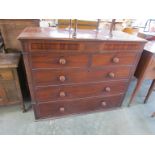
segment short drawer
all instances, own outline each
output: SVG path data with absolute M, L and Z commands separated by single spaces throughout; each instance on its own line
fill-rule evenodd
M 137 57 L 137 53 L 131 53 L 133 52 L 128 53 L 126 52 L 124 53 L 110 53 L 98 54 L 94 54 L 92 60 L 92 66 L 95 67 L 101 66 L 112 65 L 134 65 L 136 61 L 135 61 Z
M 54 86 L 40 87 L 36 87 L 35 90 L 36 101 L 39 102 L 46 102 L 58 100 L 64 100 L 77 98 L 81 98 L 88 97 L 106 95 L 104 96 L 115 94 L 124 93 L 126 89 L 127 85 L 127 81 L 113 81 L 111 82 L 104 82 L 88 84 L 70 85 Z
M 13 74 L 11 70 L 3 69 L 1 69 L 0 72 L 0 81 L 3 80 L 13 80 L 14 78 L 13 79 Z
M 88 56 L 85 54 L 73 54 L 57 53 L 41 53 L 39 54 L 31 54 L 30 58 L 31 60 L 32 67 L 33 69 L 40 68 L 61 68 L 70 67 L 74 68 L 75 66 L 75 68 L 82 67 L 86 67 L 88 64 Z
M 108 80 L 125 79 L 129 78 L 130 74 L 130 72 L 132 68 L 127 66 L 126 66 L 118 67 L 109 67 L 101 69 L 90 69 L 92 70 L 84 69 L 61 69 L 51 70 L 47 69 L 41 70 L 35 70 L 31 73 L 33 73 L 33 77 L 35 84 L 35 85 L 39 86 L 40 85 L 56 85 L 76 83 L 82 83 L 91 82 Z
M 121 106 L 121 102 L 123 98 L 122 94 L 117 96 L 103 97 L 96 97 L 87 99 L 83 99 L 68 101 L 64 101 L 52 102 L 44 104 L 34 104 L 33 106 L 35 110 L 35 113 L 36 119 L 42 118 L 53 117 L 57 117 L 65 115 L 82 113 L 94 111 L 100 111 L 109 109 L 119 107 Z

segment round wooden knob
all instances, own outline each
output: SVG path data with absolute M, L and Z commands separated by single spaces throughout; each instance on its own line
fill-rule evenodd
M 106 106 L 107 105 L 105 101 L 102 101 L 101 104 L 102 106 Z
M 115 63 L 118 63 L 119 62 L 119 58 L 118 57 L 114 57 L 112 61 Z
M 61 96 L 59 97 L 65 97 L 66 95 L 64 91 L 61 91 L 59 95 Z
M 59 61 L 59 63 L 63 65 L 66 64 L 66 60 L 64 58 L 60 58 Z
M 62 83 L 63 82 L 66 80 L 65 76 L 60 76 L 59 79 Z
M 65 108 L 64 107 L 60 107 L 59 110 L 60 112 L 64 112 L 65 110 Z
M 111 72 L 108 74 L 110 78 L 114 78 L 115 76 L 116 75 L 112 72 Z
M 2 101 L 3 100 L 0 96 L 0 101 Z
M 106 87 L 105 90 L 106 92 L 110 92 L 111 90 L 111 88 L 110 87 Z

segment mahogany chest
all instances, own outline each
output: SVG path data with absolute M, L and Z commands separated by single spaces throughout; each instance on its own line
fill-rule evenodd
M 122 103 L 130 81 L 133 75 L 138 62 L 146 40 L 120 32 L 113 32 L 113 38 L 108 38 L 104 32 L 100 32 L 84 30 L 78 30 L 76 39 L 72 37 L 72 32 L 64 30 L 55 30 L 51 28 L 37 28 L 28 27 L 20 34 L 18 38 L 21 42 L 23 49 L 23 54 L 32 101 L 34 111 L 36 119 L 41 119 L 51 117 L 53 118 L 67 115 L 92 112 L 97 111 L 102 111 L 120 107 Z

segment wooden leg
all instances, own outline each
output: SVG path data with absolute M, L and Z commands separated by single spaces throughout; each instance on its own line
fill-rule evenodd
M 153 80 L 151 85 L 145 98 L 144 102 L 145 104 L 148 100 L 148 99 L 152 92 L 155 86 L 155 80 Z
M 144 80 L 143 78 L 142 78 L 138 80 L 135 88 L 130 99 L 128 107 L 129 106 L 130 106 L 133 100 L 139 89 L 141 85 Z

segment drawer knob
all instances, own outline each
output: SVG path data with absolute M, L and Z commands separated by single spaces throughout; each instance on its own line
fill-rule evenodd
M 110 87 L 106 87 L 105 90 L 106 92 L 110 92 L 111 90 L 111 88 Z
M 118 57 L 114 57 L 112 61 L 115 63 L 118 63 L 119 62 L 119 58 Z
M 64 107 L 60 107 L 59 110 L 60 112 L 64 112 L 65 110 L 65 108 Z
M 108 104 L 104 101 L 102 101 L 101 104 L 102 106 L 106 106 Z
M 108 74 L 110 78 L 114 78 L 115 76 L 116 75 L 112 72 L 111 72 Z
M 63 82 L 66 80 L 65 76 L 60 76 L 59 79 L 62 83 Z
M 59 60 L 59 64 L 63 64 L 62 65 L 66 64 L 66 60 L 64 58 L 60 58 Z
M 61 91 L 59 95 L 61 96 L 59 97 L 65 97 L 66 95 L 64 91 Z
M 0 96 L 0 101 L 2 101 L 3 100 Z

